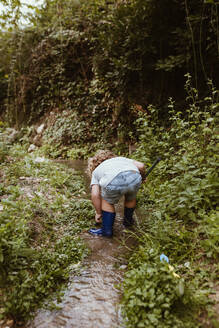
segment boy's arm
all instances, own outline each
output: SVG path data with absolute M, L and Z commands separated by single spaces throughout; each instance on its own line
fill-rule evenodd
M 95 184 L 91 186 L 91 199 L 96 212 L 95 218 L 96 222 L 99 222 L 102 216 L 101 202 L 100 187 L 99 185 Z

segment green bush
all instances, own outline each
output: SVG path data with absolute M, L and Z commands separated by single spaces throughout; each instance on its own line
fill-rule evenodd
M 22 124 L 26 121 L 32 122 L 52 110 L 59 112 L 66 110 L 80 114 L 79 129 L 83 130 L 83 123 L 90 119 L 98 124 L 100 120 L 102 125 L 110 117 L 106 125 L 115 135 L 121 123 L 126 132 L 131 128 L 135 113 L 132 109 L 132 104 L 140 104 L 145 109 L 147 103 L 162 103 L 157 109 L 164 120 L 168 109 L 165 105 L 169 96 L 172 95 L 184 102 L 182 89 L 184 72 L 191 71 L 197 86 L 206 94 L 204 82 L 209 76 L 217 83 L 218 78 L 216 73 L 217 59 L 217 6 L 214 0 L 204 2 L 196 0 L 181 2 L 180 0 L 159 2 L 155 0 L 109 1 L 105 0 L 87 1 L 66 1 L 55 0 L 46 4 L 41 9 L 37 8 L 31 27 L 22 29 L 14 28 L 13 33 L 5 31 L 1 33 L 0 55 L 0 84 L 3 90 L 1 100 L 1 111 L 7 111 L 6 120 L 12 124 Z M 15 9 L 20 4 L 14 3 Z M 67 130 L 67 140 L 69 135 Z
M 218 146 L 217 141 L 217 124 L 218 122 L 217 109 L 219 105 L 216 101 L 216 93 L 213 88 L 213 94 L 201 102 L 201 109 L 198 104 L 198 99 L 195 99 L 196 103 L 191 103 L 188 108 L 187 113 L 187 118 L 182 117 L 182 113 L 175 110 L 173 101 L 171 99 L 169 106 L 171 110 L 171 115 L 169 121 L 169 127 L 163 127 L 158 125 L 155 118 L 156 110 L 151 106 L 151 117 L 143 116 L 137 121 L 140 138 L 139 146 L 135 156 L 147 163 L 151 163 L 154 158 L 159 155 L 163 160 L 149 178 L 150 184 L 145 187 L 145 191 L 149 196 L 150 201 L 156 204 L 157 210 L 160 210 L 162 217 L 168 216 L 184 222 L 197 221 L 203 218 L 206 213 L 211 210 L 216 209 L 217 201 L 218 176 L 217 167 L 217 162 L 218 158 L 217 151 Z
M 219 222 L 217 202 L 217 192 L 219 184 L 217 167 L 218 153 L 218 138 L 217 134 L 218 114 L 217 92 L 213 87 L 211 95 L 203 100 L 198 99 L 197 90 L 191 87 L 189 74 L 186 84 L 188 98 L 187 117 L 182 118 L 182 113 L 174 109 L 174 103 L 171 99 L 169 105 L 171 115 L 167 126 L 161 126 L 157 120 L 157 110 L 151 106 L 149 115 L 141 115 L 137 122 L 137 126 L 140 137 L 140 142 L 134 157 L 150 165 L 156 157 L 160 156 L 162 160 L 148 178 L 145 184 L 141 188 L 138 198 L 138 205 L 145 214 L 140 222 L 137 234 L 140 247 L 132 256 L 124 282 L 124 315 L 127 320 L 127 327 L 195 327 L 198 323 L 198 316 L 206 316 L 211 323 L 211 319 L 208 295 L 216 282 L 215 271 L 218 275 L 218 268 L 216 264 L 218 259 L 218 240 Z M 159 262 L 160 253 L 165 253 L 169 258 L 182 278 L 174 277 L 168 265 Z M 183 290 L 183 284 L 184 288 L 182 295 L 178 295 L 179 289 Z M 148 251 L 153 248 L 152 255 Z M 203 319 L 199 319 L 201 327 Z
M 0 168 L 4 178 L 1 182 L 0 187 L 1 204 L 0 219 L 0 319 L 11 317 L 16 321 L 24 321 L 32 315 L 34 311 L 45 303 L 49 304 L 57 296 L 68 279 L 72 264 L 78 264 L 87 253 L 87 249 L 78 236 L 79 232 L 89 227 L 91 218 L 95 215 L 90 200 L 79 199 L 85 191 L 83 180 L 76 171 L 65 168 L 61 165 L 48 160 L 37 162 L 35 156 L 25 154 L 22 148 L 15 145 L 9 148 L 8 154 L 11 162 L 1 163 Z
M 191 327 L 196 327 L 198 324 L 191 320 L 195 306 L 200 303 L 200 298 L 194 294 L 191 284 L 185 283 L 184 279 L 175 273 L 173 268 L 166 263 L 160 262 L 158 252 L 152 249 L 147 249 L 140 247 L 138 251 L 132 257 L 129 264 L 129 269 L 125 276 L 125 280 L 123 285 L 124 291 L 123 299 L 122 303 L 125 322 L 127 327 L 148 327 L 161 328 L 174 327 L 178 328 Z

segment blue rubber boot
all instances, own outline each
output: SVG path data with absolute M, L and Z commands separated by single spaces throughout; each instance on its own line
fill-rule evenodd
M 102 227 L 99 229 L 90 229 L 89 232 L 90 233 L 94 235 L 96 235 L 108 237 L 112 237 L 113 233 L 113 226 L 116 214 L 111 212 L 103 211 L 102 212 Z
M 124 210 L 124 215 L 123 224 L 125 227 L 129 227 L 133 225 L 134 224 L 133 215 L 135 208 L 129 208 L 125 207 Z

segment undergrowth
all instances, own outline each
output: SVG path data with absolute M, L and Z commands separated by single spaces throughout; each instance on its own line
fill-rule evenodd
M 77 234 L 88 228 L 89 222 L 94 214 L 90 201 L 85 198 L 85 188 L 84 183 L 78 172 L 46 159 L 27 154 L 25 149 L 17 144 L 12 146 L 1 142 L 0 149 L 1 162 L 0 167 L 0 299 L 0 320 L 11 317 L 15 323 L 21 323 L 31 316 L 33 312 L 47 301 L 47 305 L 51 306 L 55 291 L 59 300 L 62 285 L 67 281 L 72 265 L 80 263 L 83 258 L 87 253 L 87 249 Z
M 189 74 L 186 85 L 188 97 L 187 117 L 182 117 L 181 112 L 174 109 L 174 101 L 170 99 L 169 106 L 171 114 L 168 127 L 158 126 L 156 119 L 156 109 L 150 106 L 150 115 L 141 115 L 136 123 L 140 136 L 140 141 L 135 158 L 149 164 L 159 155 L 163 159 L 142 187 L 138 199 L 138 204 L 144 216 L 143 220 L 139 223 L 137 237 L 139 241 L 139 249 L 135 252 L 130 260 L 129 269 L 125 276 L 124 285 L 123 309 L 127 327 L 218 327 L 217 315 L 214 311 L 209 295 L 214 294 L 219 272 L 218 262 L 219 246 L 219 217 L 217 200 L 219 183 L 218 176 L 218 104 L 216 100 L 217 92 L 211 84 L 212 91 L 211 95 L 203 100 L 199 100 L 197 90 L 191 87 Z M 168 257 L 172 267 L 167 264 L 160 262 L 159 257 L 163 252 Z
M 166 263 L 160 262 L 159 255 L 159 250 L 150 248 L 148 249 L 141 245 L 136 253 L 131 257 L 129 265 L 129 269 L 125 276 L 124 287 L 124 292 L 123 303 L 125 311 L 127 327 L 154 327 L 161 328 L 174 327 L 178 328 L 191 327 L 196 327 L 197 324 L 193 321 L 193 316 L 197 306 L 202 304 L 204 300 L 203 295 L 195 290 L 194 286 L 185 282 L 184 278 L 174 272 L 174 268 Z
M 139 145 L 133 157 L 149 165 L 159 155 L 162 160 L 141 188 L 138 197 L 138 205 L 145 218 L 139 224 L 135 237 L 138 241 L 138 247 L 130 259 L 123 285 L 123 310 L 124 322 L 127 327 L 165 328 L 170 327 L 182 328 L 205 327 L 217 327 L 218 323 L 211 296 L 215 291 L 219 269 L 218 265 L 219 243 L 219 220 L 217 198 L 219 182 L 218 177 L 218 113 L 217 92 L 210 81 L 211 94 L 204 99 L 199 99 L 197 90 L 191 86 L 191 76 L 187 75 L 186 89 L 187 93 L 187 111 L 178 111 L 172 99 L 169 100 L 169 120 L 162 126 L 157 116 L 158 110 L 153 106 L 149 106 L 146 115 L 140 112 L 135 131 L 139 137 Z M 32 155 L 26 155 L 26 150 L 19 145 L 11 146 L 0 143 L 1 168 L 0 203 L 1 236 L 0 243 L 2 268 L 1 273 L 1 316 L 9 315 L 19 321 L 27 318 L 57 286 L 67 279 L 70 264 L 79 263 L 84 253 L 84 247 L 75 235 L 88 226 L 83 218 L 92 218 L 94 213 L 90 201 L 84 198 L 85 191 L 81 179 L 76 172 L 67 171 L 47 160 L 43 162 Z M 69 121 L 65 124 L 60 115 L 60 122 L 48 129 L 44 137 L 46 142 L 37 154 L 55 157 L 66 156 L 70 158 L 88 157 L 102 141 L 101 135 L 96 144 L 83 146 L 72 139 L 69 145 L 63 139 L 71 127 Z M 170 263 L 160 262 L 159 256 L 163 253 L 168 256 Z M 61 136 L 57 143 L 53 140 L 49 142 L 53 134 Z M 118 145 L 111 145 L 115 150 Z

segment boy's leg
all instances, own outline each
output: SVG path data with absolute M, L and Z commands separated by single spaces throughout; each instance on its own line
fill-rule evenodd
M 132 178 L 134 175 L 134 180 L 129 184 L 127 192 L 125 194 L 124 213 L 124 218 L 123 223 L 125 227 L 128 227 L 134 224 L 133 216 L 136 205 L 136 196 L 141 184 L 142 180 L 141 175 L 137 173 L 136 173 L 131 176 Z
M 129 201 L 125 200 L 124 207 L 124 216 L 123 223 L 125 227 L 129 227 L 134 224 L 133 216 L 136 205 L 136 199 L 134 199 Z
M 136 199 L 131 200 L 129 201 L 125 200 L 124 205 L 125 207 L 130 208 L 135 208 L 136 206 Z
M 114 205 L 109 203 L 104 199 L 102 198 L 101 202 L 102 210 L 105 211 L 113 213 L 115 213 L 115 209 Z
M 113 226 L 115 218 L 115 209 L 114 205 L 111 204 L 106 201 L 107 200 L 102 199 L 101 201 L 102 211 L 102 227 L 99 229 L 90 229 L 89 231 L 91 234 L 109 237 L 112 237 L 113 233 Z

